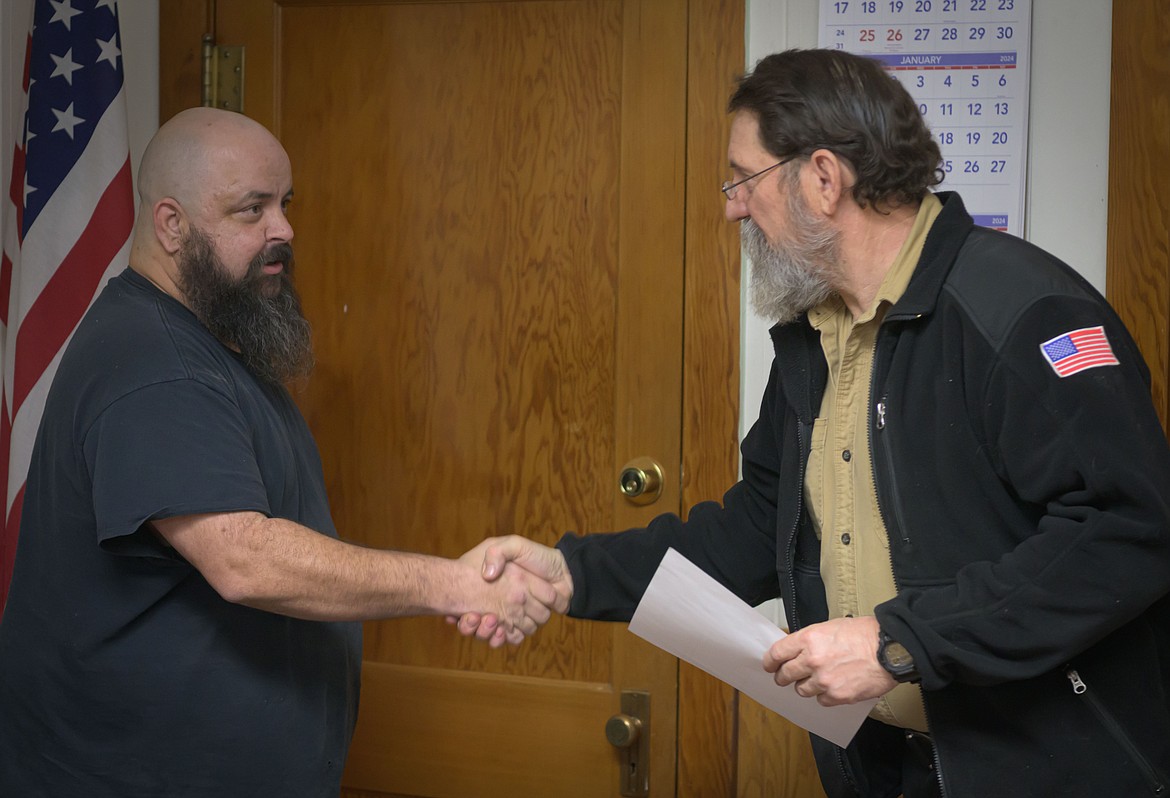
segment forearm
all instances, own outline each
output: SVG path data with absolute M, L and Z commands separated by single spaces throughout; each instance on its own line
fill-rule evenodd
M 487 598 L 481 578 L 472 566 L 453 560 L 424 555 L 366 548 L 336 540 L 288 520 L 269 518 L 257 513 L 232 513 L 155 521 L 156 528 L 204 577 L 225 600 L 264 610 L 310 620 L 358 620 L 428 614 L 448 615 L 484 609 Z
M 668 548 L 672 548 L 744 600 L 755 605 L 780 593 L 775 565 L 774 512 L 754 514 L 746 506 L 748 489 L 741 482 L 725 495 L 725 506 L 709 501 L 693 507 L 686 522 L 669 513 L 654 518 L 646 528 L 586 536 L 566 535 L 557 543 L 571 571 L 575 588 L 570 610 L 572 616 L 596 620 L 629 621 Z

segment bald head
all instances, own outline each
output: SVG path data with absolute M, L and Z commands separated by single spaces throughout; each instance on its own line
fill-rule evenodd
M 242 114 L 211 108 L 192 108 L 179 113 L 162 126 L 147 147 L 140 164 L 137 184 L 140 201 L 147 208 L 166 197 L 172 197 L 185 205 L 197 205 L 207 189 L 216 187 L 220 174 L 236 160 L 258 150 L 284 149 L 266 128 Z
M 138 172 L 139 210 L 129 265 L 181 301 L 185 300 L 181 279 L 183 248 L 195 234 L 205 235 L 217 256 L 236 279 L 242 277 L 253 259 L 267 256 L 275 245 L 287 245 L 294 234 L 285 214 L 293 191 L 290 159 L 278 141 L 265 127 L 240 114 L 211 108 L 195 108 L 181 112 L 161 126 L 144 153 Z

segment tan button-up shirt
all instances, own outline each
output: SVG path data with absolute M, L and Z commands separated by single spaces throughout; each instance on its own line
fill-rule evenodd
M 821 573 L 825 586 L 830 618 L 872 615 L 876 605 L 896 596 L 887 532 L 879 511 L 871 461 L 868 409 L 873 400 L 870 386 L 877 331 L 887 310 L 903 295 L 920 257 L 927 234 L 942 206 L 932 193 L 923 202 L 909 235 L 880 286 L 873 306 L 855 320 L 841 299 L 834 297 L 809 311 L 810 323 L 818 332 L 829 369 L 829 379 L 815 426 L 805 485 L 810 510 L 821 542 Z M 928 732 L 920 688 L 913 684 L 901 684 L 883 698 L 870 714 L 872 718 L 899 727 Z

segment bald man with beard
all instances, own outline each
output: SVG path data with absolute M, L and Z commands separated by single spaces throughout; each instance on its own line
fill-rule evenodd
M 506 619 L 510 642 L 517 643 L 566 605 L 571 588 L 564 579 L 550 583 L 510 564 L 500 583 L 488 583 L 479 574 L 487 541 L 457 560 L 366 548 L 341 542 L 332 522 L 315 443 L 283 383 L 307 375 L 313 362 L 309 331 L 293 284 L 292 229 L 285 213 L 293 192 L 289 157 L 269 131 L 238 113 L 192 108 L 163 125 L 146 150 L 139 171 L 140 206 L 128 268 L 110 281 L 80 324 L 54 380 L 32 458 L 12 586 L 0 628 L 0 796 L 164 797 L 169 796 L 335 796 L 357 714 L 362 620 L 421 614 L 492 613 Z

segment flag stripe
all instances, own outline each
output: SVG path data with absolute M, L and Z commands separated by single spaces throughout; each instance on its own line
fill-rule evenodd
M 46 399 L 64 351 L 64 346 L 57 353 L 42 375 L 31 388 L 19 412 L 10 415 L 11 420 L 8 491 L 8 504 L 11 505 L 13 498 L 22 485 L 30 464 L 32 451 Z M 107 273 L 107 277 L 121 270 L 121 265 L 112 265 Z M 119 257 L 128 257 L 129 243 Z M 104 286 L 104 278 L 99 282 Z
M 0 565 L 5 565 L 0 570 L 0 611 L 2 611 L 11 578 L 12 565 L 14 561 L 18 538 L 18 534 L 5 534 L 0 536 Z M 18 530 L 22 508 L 25 489 L 24 483 L 22 484 L 12 503 L 4 525 L 4 529 Z
M 0 485 L 5 490 L 6 502 L 4 508 L 4 515 L 0 517 L 0 547 L 9 536 L 3 533 L 7 526 L 7 521 L 11 504 L 7 499 L 15 496 L 23 479 L 19 480 L 15 491 L 9 483 L 10 469 L 10 459 L 7 454 L 11 449 L 12 430 L 11 415 L 8 411 L 6 395 L 0 397 L 0 410 L 2 414 L 0 418 L 0 451 L 6 456 L 0 457 Z M 5 577 L 5 569 L 0 568 L 0 588 Z M 0 565 L 12 561 L 5 559 L 0 553 Z M 4 593 L 0 591 L 0 602 L 2 602 Z
M 24 314 L 45 286 L 56 267 L 69 253 L 84 231 L 100 195 L 118 175 L 128 156 L 127 132 L 124 103 L 119 102 L 112 105 L 97 123 L 97 129 L 83 158 L 57 188 L 41 211 L 46 223 L 34 224 L 27 229 L 21 244 L 19 280 L 14 281 L 15 299 Z M 31 142 L 34 148 L 40 137 Z
M 9 304 L 7 301 L 11 294 L 11 287 L 13 268 L 13 263 L 5 250 L 0 256 L 0 298 L 4 298 L 0 306 L 0 326 L 7 328 Z
M 27 181 L 35 190 L 26 194 L 23 230 L 27 232 L 45 210 L 47 200 L 56 195 L 60 184 L 82 160 L 89 160 L 88 146 L 98 130 L 96 124 L 123 90 L 122 64 L 113 65 L 98 60 L 101 54 L 100 40 L 118 37 L 117 19 L 109 10 L 94 8 L 75 16 L 69 26 L 54 20 L 52 3 L 37 2 L 34 13 L 35 25 L 29 59 L 30 79 L 28 113 L 29 133 L 36 137 L 26 143 Z M 62 73 L 57 64 L 61 59 L 77 63 L 78 68 Z
M 1057 375 L 1063 378 L 1091 368 L 1119 364 L 1108 341 L 1103 326 L 1091 327 L 1068 332 L 1044 342 L 1040 346 L 1042 354 Z
M 19 177 L 24 174 L 25 155 L 23 148 L 18 146 L 14 150 L 12 165 L 12 178 L 10 182 L 10 198 L 15 208 L 17 213 L 15 230 L 18 236 L 17 241 L 19 242 L 23 225 L 23 203 L 22 199 L 23 189 L 23 180 Z
M 108 265 L 129 236 L 133 222 L 131 195 L 130 163 L 128 156 L 121 170 L 106 189 L 82 235 L 52 275 L 22 321 L 17 336 L 13 390 L 12 413 L 18 413 L 31 386 L 41 375 L 85 312 Z
M 4 307 L 4 377 L 0 408 L 0 483 L 6 490 L 5 514 L 0 525 L 0 607 L 7 593 L 34 440 L 52 381 L 76 325 L 108 276 L 126 267 L 134 214 L 117 3 L 110 0 L 71 0 L 26 0 L 32 4 L 33 28 L 25 55 L 23 80 L 26 108 L 22 133 L 16 147 L 4 211 L 3 259 L 0 263 L 0 302 Z

